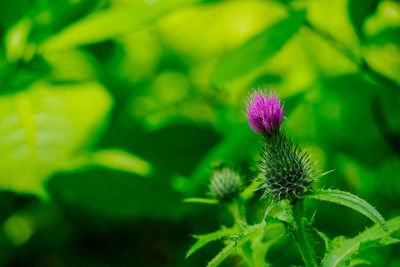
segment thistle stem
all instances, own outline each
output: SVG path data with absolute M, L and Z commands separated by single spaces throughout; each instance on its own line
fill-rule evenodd
M 304 215 L 304 208 L 303 201 L 297 201 L 293 205 L 293 212 L 295 223 L 296 223 L 294 231 L 294 235 L 304 262 L 305 262 L 306 267 L 317 267 L 317 265 L 314 254 L 313 248 L 308 237 L 307 231 L 306 226 L 307 228 L 307 221 Z
M 239 203 L 239 200 L 236 200 L 229 204 L 228 208 L 232 215 L 234 219 L 235 223 L 235 224 L 239 225 L 242 223 L 247 223 L 245 218 L 242 212 L 241 207 L 241 203 Z
M 231 213 L 234 219 L 234 223 L 236 227 L 241 227 L 241 224 L 247 224 L 247 221 L 242 211 L 242 206 L 243 204 L 239 199 L 234 201 L 228 205 L 228 209 Z M 252 255 L 241 246 L 238 247 L 238 252 L 241 257 L 242 257 L 244 264 L 248 267 L 254 267 L 254 264 L 252 259 Z

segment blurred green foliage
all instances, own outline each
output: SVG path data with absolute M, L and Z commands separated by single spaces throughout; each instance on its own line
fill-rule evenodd
M 0 52 L 0 266 L 203 266 L 222 246 L 216 243 L 184 261 L 186 251 L 194 241 L 189 234 L 217 231 L 217 221 L 229 222 L 229 217 L 216 208 L 181 202 L 184 197 L 205 196 L 209 171 L 213 162 L 222 160 L 238 167 L 249 183 L 260 146 L 259 137 L 248 128 L 245 120 L 243 99 L 252 87 L 275 89 L 285 103 L 286 131 L 309 152 L 324 170 L 335 169 L 321 183 L 356 193 L 375 205 L 387 219 L 400 215 L 400 38 L 400 2 L 388 0 L 296 0 L 266 1 L 152 0 L 0 0 L 0 32 L 2 39 Z M 362 231 L 367 219 L 342 207 L 319 204 L 314 223 L 331 237 L 338 234 L 354 236 Z M 266 258 L 277 267 L 302 263 L 291 238 L 284 238 L 272 246 Z M 359 256 L 376 266 L 400 266 L 400 245 L 382 249 L 370 249 Z M 262 218 L 265 204 L 257 194 L 249 203 L 249 218 L 254 222 Z M 226 260 L 225 266 L 239 265 L 239 261 L 234 258 Z M 316 203 L 309 201 L 308 205 L 315 207 Z

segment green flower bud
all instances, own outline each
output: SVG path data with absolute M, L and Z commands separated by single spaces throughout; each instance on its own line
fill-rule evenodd
M 278 134 L 266 137 L 262 153 L 262 160 L 259 162 L 262 178 L 258 179 L 263 183 L 260 187 L 264 192 L 263 197 L 267 197 L 279 200 L 284 199 L 297 199 L 301 198 L 306 194 L 311 192 L 311 183 L 317 178 L 316 175 L 317 171 L 313 170 L 312 167 L 315 163 L 310 161 L 311 156 L 307 152 L 303 152 L 299 146 L 293 144 L 293 141 L 288 139 L 283 132 L 279 132 Z
M 241 184 L 241 179 L 239 174 L 231 169 L 227 167 L 221 167 L 216 169 L 212 172 L 210 181 L 209 188 L 210 195 L 221 202 L 228 202 L 230 201 L 239 195 Z

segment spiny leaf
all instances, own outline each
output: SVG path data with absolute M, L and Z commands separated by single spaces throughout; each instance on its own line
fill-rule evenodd
M 199 235 L 194 235 L 194 236 L 197 240 L 192 246 L 189 250 L 186 255 L 186 258 L 193 254 L 196 251 L 209 243 L 214 241 L 219 240 L 233 234 L 237 231 L 237 229 L 224 227 L 219 230 L 215 232 L 207 234 Z
M 388 228 L 383 218 L 379 212 L 368 203 L 364 200 L 352 194 L 338 190 L 326 190 L 320 189 L 306 196 L 308 198 L 318 199 L 335 203 L 351 208 L 363 214 L 382 227 L 382 229 L 388 232 Z
M 337 237 L 332 240 L 322 261 L 320 266 L 327 267 L 348 266 L 348 262 L 350 261 L 353 256 L 364 250 L 368 248 L 380 246 L 384 246 L 399 242 L 400 240 L 398 239 L 389 238 L 386 232 L 378 225 L 374 225 L 373 227 L 369 228 L 360 234 L 353 238 L 346 238 L 342 236 Z M 400 216 L 392 219 L 387 222 L 388 229 L 388 233 L 392 234 L 400 230 Z
M 208 263 L 207 267 L 213 267 L 217 266 L 227 257 L 233 252 L 236 247 L 235 245 L 236 245 L 234 241 L 232 241 L 219 253 Z
M 280 201 L 280 204 L 282 209 L 281 213 L 277 216 L 278 219 L 287 223 L 287 225 L 295 225 L 295 221 L 293 215 L 293 211 L 292 206 L 287 199 L 282 201 Z
M 251 39 L 231 52 L 225 55 L 217 65 L 212 76 L 213 81 L 218 85 L 232 80 L 242 76 L 257 68 L 267 60 L 277 53 L 286 43 L 299 29 L 304 22 L 305 12 L 302 11 L 294 13 L 287 18 L 266 29 L 266 30 Z
M 313 229 L 324 242 L 325 248 L 326 249 L 328 249 L 330 240 L 329 239 L 325 234 L 314 227 L 313 228 Z
M 254 238 L 252 239 L 251 244 L 251 248 L 253 252 L 252 255 L 253 266 L 256 267 L 266 267 L 270 265 L 265 261 L 267 253 L 272 245 L 281 237 L 286 233 L 286 232 L 281 223 L 270 223 L 272 224 L 267 224 L 266 228 L 264 229 L 264 233 L 268 233 L 270 236 L 270 233 L 274 231 L 274 228 L 278 228 L 277 230 L 279 231 L 277 235 L 273 236 L 274 237 L 265 238 L 263 234 L 258 235 Z
M 257 225 L 251 226 L 242 233 L 240 233 L 236 239 L 229 242 L 220 253 L 219 253 L 208 263 L 207 267 L 216 267 L 231 254 L 235 250 L 237 246 L 240 246 L 247 242 L 247 241 L 251 239 L 262 231 L 265 226 L 265 222 Z

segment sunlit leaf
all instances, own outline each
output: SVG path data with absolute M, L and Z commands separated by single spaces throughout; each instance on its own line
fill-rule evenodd
M 325 190 L 321 189 L 315 191 L 311 194 L 307 195 L 307 198 L 311 198 L 336 203 L 353 209 L 363 214 L 369 218 L 387 232 L 388 230 L 387 224 L 379 212 L 364 200 L 352 194 L 338 190 Z
M 305 12 L 292 13 L 288 18 L 282 20 L 259 34 L 229 53 L 224 56 L 216 66 L 212 77 L 213 81 L 218 85 L 238 78 L 250 72 L 258 67 L 280 50 L 293 35 L 297 32 L 304 22 Z
M 24 19 L 17 23 L 14 27 L 10 28 L 5 37 L 6 57 L 8 61 L 13 62 L 18 60 L 23 57 L 27 44 L 28 35 L 30 31 L 32 26 L 32 22 L 28 19 Z
M 53 80 L 62 81 L 75 81 L 73 82 L 92 80 L 97 78 L 96 70 L 92 60 L 86 52 L 85 54 L 82 50 L 76 49 L 71 49 L 60 52 L 49 53 L 42 55 L 51 68 L 51 76 Z
M 393 43 L 399 45 L 400 43 L 400 28 L 388 28 L 390 29 L 386 29 L 372 36 L 368 37 L 367 41 L 371 44 L 380 44 Z
M 176 9 L 196 2 L 196 0 L 185 1 L 179 0 L 171 0 L 167 1 L 160 1 L 154 4 L 144 3 L 137 3 L 98 11 L 91 14 L 83 19 L 72 24 L 57 34 L 51 36 L 42 43 L 39 48 L 40 52 L 44 53 L 55 50 L 61 50 L 78 46 L 104 41 L 128 33 L 169 13 Z
M 188 198 L 184 199 L 184 202 L 189 203 L 196 203 L 205 204 L 209 204 L 213 205 L 218 204 L 218 201 L 215 199 L 198 198 Z
M 380 0 L 349 0 L 348 3 L 348 10 L 350 19 L 357 34 L 362 40 L 364 36 L 363 29 L 363 24 L 366 18 L 375 11 L 378 5 Z
M 331 241 L 326 253 L 321 263 L 321 266 L 326 267 L 347 266 L 348 261 L 350 261 L 352 257 L 356 255 L 360 252 L 368 248 L 388 245 L 400 242 L 400 240 L 398 239 L 388 237 L 387 233 L 378 225 L 374 225 L 374 226 L 366 230 L 357 236 L 353 238 L 348 238 L 341 236 L 335 238 Z M 392 219 L 387 222 L 388 227 L 388 231 L 390 234 L 397 233 L 400 229 L 400 216 Z
M 118 149 L 105 149 L 103 150 L 96 151 L 90 154 L 89 159 L 89 163 L 113 169 L 120 170 L 133 173 L 139 175 L 143 176 L 147 176 L 151 173 L 152 169 L 150 163 L 132 154 L 122 150 Z
M 95 136 L 111 106 L 111 100 L 107 92 L 100 84 L 93 82 L 79 84 L 59 85 L 53 85 L 42 82 L 37 82 L 30 89 L 14 94 L 0 96 L 0 148 L 2 152 L 0 156 L 0 168 L 2 172 L 0 179 L 0 187 L 17 191 L 44 194 L 42 183 L 53 172 L 63 168 L 76 158 L 79 153 L 86 150 L 89 144 L 90 138 Z

